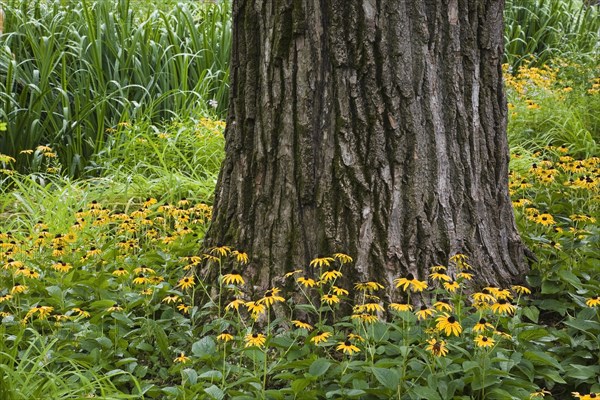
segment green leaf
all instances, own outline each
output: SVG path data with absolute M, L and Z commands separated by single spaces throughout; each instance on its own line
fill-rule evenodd
M 539 351 L 525 351 L 523 355 L 526 359 L 530 360 L 533 364 L 551 366 L 561 371 L 563 370 L 559 362 L 554 358 L 546 353 Z
M 400 379 L 399 373 L 396 370 L 383 368 L 371 367 L 371 369 L 377 380 L 387 388 L 394 391 L 397 389 Z
M 538 308 L 533 306 L 522 307 L 522 314 L 531 321 L 535 323 L 538 323 L 540 313 Z
M 519 340 L 524 342 L 536 340 L 549 335 L 549 333 L 546 329 L 542 328 L 539 328 L 535 329 L 531 329 L 525 330 L 519 333 L 517 336 Z
M 195 385 L 196 384 L 198 379 L 198 375 L 196 371 L 195 370 L 190 368 L 186 368 L 181 371 L 182 374 L 184 379 L 191 385 Z
M 329 360 L 322 358 L 320 358 L 316 360 L 310 365 L 308 373 L 312 376 L 314 377 L 318 377 L 326 373 L 326 371 L 330 368 L 331 364 Z
M 295 379 L 291 384 L 291 388 L 295 395 L 303 391 L 311 382 L 311 380 L 303 378 L 299 379 Z
M 574 287 L 578 289 L 582 288 L 581 287 L 581 282 L 577 276 L 570 271 L 566 270 L 559 270 L 558 275 L 563 281 L 567 282 Z
M 209 395 L 210 397 L 211 398 L 217 400 L 221 400 L 225 397 L 225 393 L 218 387 L 215 385 L 213 385 L 209 387 L 205 389 L 204 388 L 205 393 Z
M 422 386 L 418 386 L 413 388 L 414 393 L 418 395 L 420 399 L 435 400 L 443 400 L 440 396 L 437 391 L 429 387 Z
M 566 375 L 579 380 L 586 381 L 597 376 L 600 371 L 600 367 L 596 365 L 590 366 L 574 364 L 570 364 L 570 365 L 566 367 Z
M 204 358 L 211 357 L 215 353 L 216 349 L 216 345 L 211 336 L 206 336 L 192 344 L 192 354 L 199 358 Z

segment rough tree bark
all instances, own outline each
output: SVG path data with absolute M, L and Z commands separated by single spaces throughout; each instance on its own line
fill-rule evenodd
M 338 251 L 350 254 L 355 260 L 350 282 L 374 280 L 391 286 L 393 279 L 409 273 L 424 279 L 431 265 L 447 263 L 449 256 L 459 252 L 469 255 L 483 282 L 505 284 L 525 271 L 524 248 L 517 233 L 508 192 L 508 149 L 506 131 L 507 114 L 501 71 L 503 48 L 503 1 L 497 0 L 234 0 L 230 106 L 226 131 L 226 155 L 217 184 L 213 221 L 206 238 L 206 245 L 230 245 L 251 255 L 249 270 L 254 284 L 263 289 L 287 271 L 307 267 L 311 259 Z

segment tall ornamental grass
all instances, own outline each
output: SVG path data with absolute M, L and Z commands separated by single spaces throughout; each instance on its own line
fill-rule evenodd
M 226 110 L 229 53 L 231 40 L 229 2 L 221 2 L 217 5 L 200 2 L 181 3 L 167 12 L 159 10 L 142 15 L 130 6 L 129 0 L 110 1 L 106 0 L 71 2 L 54 0 L 29 2 L 11 1 L 5 7 L 4 33 L 0 37 L 0 120 L 7 123 L 7 130 L 0 133 L 0 146 L 2 153 L 16 158 L 20 171 L 31 171 L 32 163 L 29 157 L 20 157 L 20 152 L 34 149 L 39 145 L 51 145 L 56 151 L 59 160 L 70 176 L 81 175 L 92 155 L 104 146 L 108 129 L 114 128 L 119 122 L 146 119 L 157 121 L 184 116 L 213 106 L 218 114 Z
M 536 64 L 541 65 L 552 58 L 561 57 L 569 57 L 570 59 L 598 63 L 600 46 L 600 7 L 585 4 L 580 0 L 507 0 L 505 8 L 505 57 L 507 62 L 514 67 L 518 67 L 525 61 L 529 61 L 532 55 Z

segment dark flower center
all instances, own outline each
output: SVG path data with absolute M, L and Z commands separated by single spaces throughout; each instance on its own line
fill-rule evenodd
M 428 307 L 426 305 L 422 305 L 420 309 L 420 310 L 425 311 L 423 310 L 427 310 Z
M 255 333 L 251 336 L 256 339 L 257 337 L 258 339 L 258 335 L 259 334 Z
M 487 337 L 483 337 L 482 340 L 483 342 L 487 342 L 488 340 L 488 338 Z
M 481 318 L 479 322 L 479 324 L 486 324 L 486 322 L 487 322 L 485 318 Z
M 451 316 L 447 319 L 448 323 L 452 324 L 456 322 L 456 320 L 454 316 Z
M 265 294 L 265 297 L 272 297 L 273 295 L 273 294 L 272 290 L 268 290 Z
M 351 346 L 351 342 L 348 340 L 347 339 L 344 343 L 344 345 L 348 347 Z
M 499 301 L 498 299 L 498 304 L 502 305 L 507 304 L 507 300 L 505 299 L 500 299 Z
M 409 273 L 406 277 L 407 280 L 411 281 L 415 279 L 414 275 L 411 273 Z

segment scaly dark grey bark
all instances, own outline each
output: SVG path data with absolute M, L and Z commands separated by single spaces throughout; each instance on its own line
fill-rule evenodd
M 525 271 L 524 248 L 516 229 L 508 189 L 507 113 L 501 70 L 503 47 L 503 0 L 237 0 L 233 7 L 233 41 L 231 99 L 226 131 L 226 155 L 216 189 L 213 221 L 206 239 L 206 245 L 230 245 L 252 256 L 246 276 L 263 289 L 289 270 L 308 267 L 310 259 L 340 251 L 350 254 L 356 260 L 345 276 L 352 282 L 374 280 L 391 286 L 394 278 L 410 273 L 425 279 L 429 266 L 447 263 L 449 256 L 459 252 L 469 255 L 481 281 L 504 285 Z

